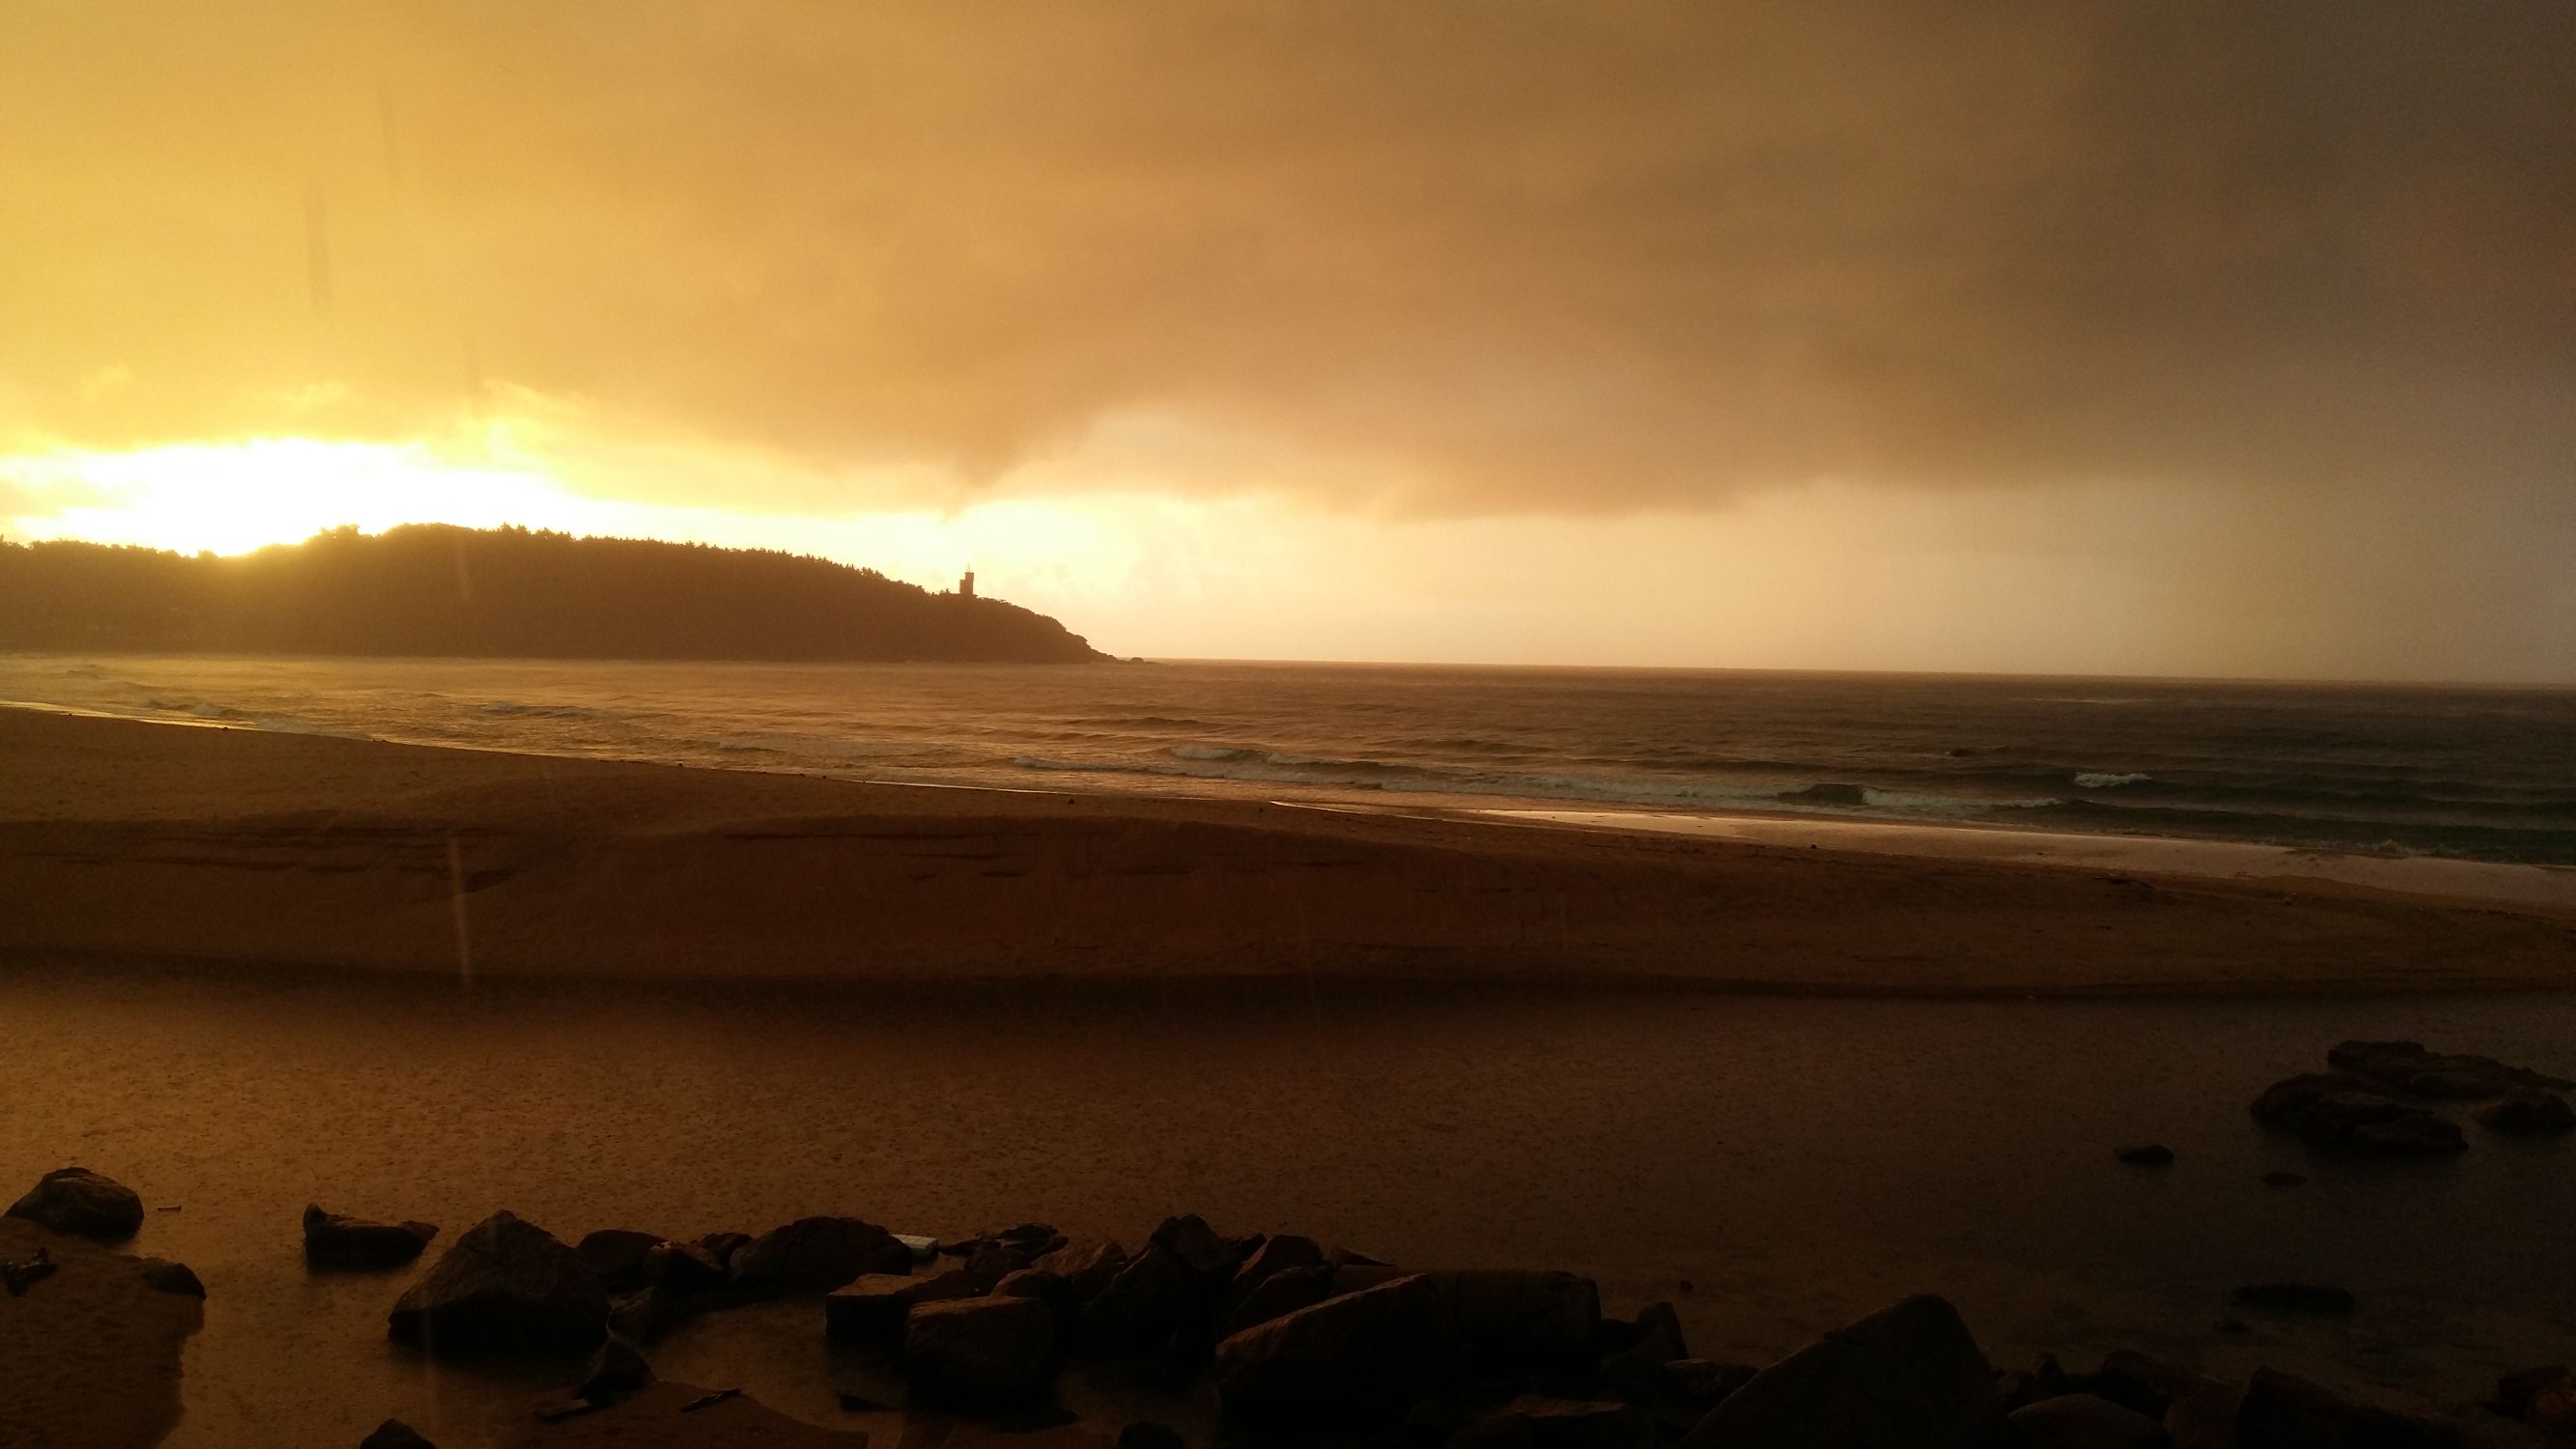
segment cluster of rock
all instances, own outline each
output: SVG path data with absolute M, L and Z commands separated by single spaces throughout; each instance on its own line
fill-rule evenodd
M 29 1221 L 50 1230 L 106 1244 L 126 1243 L 140 1231 L 145 1211 L 139 1195 L 121 1183 L 83 1167 L 72 1166 L 45 1173 L 36 1186 L 11 1205 L 4 1215 Z M 147 1257 L 130 1260 L 147 1285 L 156 1291 L 205 1298 L 205 1289 L 196 1274 L 184 1264 Z M 11 1297 L 20 1296 L 55 1273 L 59 1265 L 41 1247 L 28 1260 L 0 1262 L 0 1284 Z
M 2047 1356 L 2027 1370 L 1995 1371 L 1950 1303 L 1919 1295 L 1857 1321 L 1764 1369 L 1694 1357 L 1672 1304 L 1654 1303 L 1629 1320 L 1605 1317 L 1594 1281 L 1565 1271 L 1409 1270 L 1295 1234 L 1223 1235 L 1195 1215 L 1164 1219 L 1132 1254 L 1119 1242 L 1075 1240 L 1034 1222 L 945 1247 L 849 1217 L 806 1217 L 758 1236 L 730 1232 L 683 1240 L 612 1228 L 570 1245 L 504 1210 L 464 1232 L 391 1308 L 389 1334 L 438 1354 L 591 1355 L 571 1395 L 536 1411 L 550 1421 L 612 1406 L 655 1385 L 642 1349 L 679 1314 L 787 1295 L 820 1294 L 822 1331 L 901 1375 L 907 1406 L 995 1417 L 1045 1411 L 1065 1362 L 1092 1358 L 1144 1369 L 1177 1392 L 1208 1382 L 1231 1429 L 1255 1436 L 1383 1437 L 1451 1449 L 1793 1449 L 2001 1449 L 2308 1449 L 2308 1445 L 2427 1449 L 2466 1442 L 2459 1426 L 2369 1406 L 2269 1368 L 2238 1384 L 2125 1350 L 2079 1376 Z M 66 1168 L 8 1211 L 54 1228 L 122 1240 L 140 1225 L 140 1199 L 98 1174 Z M 438 1232 L 428 1223 L 371 1223 L 308 1207 L 303 1220 L 306 1256 L 317 1268 L 392 1267 L 414 1259 Z M 2491 1408 L 2551 1431 L 2576 1431 L 2576 1375 L 2561 1365 L 2508 1376 Z M 2295 1285 L 2256 1285 L 2237 1294 L 2243 1305 L 2350 1313 L 2349 1294 Z M 1120 1437 L 1121 1449 L 1181 1449 L 1171 1430 L 1140 1423 Z M 420 1435 L 391 1420 L 365 1441 L 369 1449 L 426 1449 Z M 728 1389 L 677 1405 L 685 1413 L 733 1397 Z
M 2438 1100 L 2473 1103 L 2470 1116 L 2490 1129 L 2505 1132 L 2561 1132 L 2576 1128 L 2576 1113 L 2559 1093 L 2576 1084 L 2482 1056 L 2437 1054 L 2414 1042 L 2346 1041 L 2327 1052 L 2330 1071 L 2298 1075 L 2268 1087 L 2250 1106 L 2254 1117 L 2319 1144 L 2356 1151 L 2390 1154 L 2451 1154 L 2466 1150 L 2466 1137 L 2459 1125 L 2425 1103 Z

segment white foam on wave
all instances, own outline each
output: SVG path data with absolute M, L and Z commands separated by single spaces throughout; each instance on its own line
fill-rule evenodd
M 2143 773 L 2086 772 L 2074 776 L 2074 782 L 2078 787 L 2088 789 L 2111 789 L 2151 780 L 2151 775 Z

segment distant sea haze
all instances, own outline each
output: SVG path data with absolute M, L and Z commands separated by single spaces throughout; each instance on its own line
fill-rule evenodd
M 2576 866 L 2576 691 L 1753 673 L 1185 663 L 1132 666 L 811 665 L 0 655 L 0 699 L 121 715 L 594 758 L 621 758 L 924 784 L 1462 805 L 1547 803 L 1694 813 L 1764 813 L 2249 841 L 2294 846 Z

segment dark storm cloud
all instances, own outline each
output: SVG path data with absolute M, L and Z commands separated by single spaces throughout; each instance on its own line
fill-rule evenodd
M 0 56 L 0 126 L 17 139 L 0 192 L 0 389 L 38 430 L 98 443 L 273 430 L 399 436 L 433 427 L 502 381 L 672 434 L 816 462 L 925 460 L 980 479 L 1075 443 L 1103 419 L 1147 415 L 1232 434 L 1272 483 L 1308 478 L 1317 493 L 1404 480 L 1400 502 L 1443 511 L 1689 504 L 1819 475 L 1916 485 L 2106 479 L 2290 488 L 2567 489 L 2576 451 L 2576 8 L 2525 5 L 1187 5 L 1112 6 L 459 5 L 133 16 L 70 4 L 19 12 Z

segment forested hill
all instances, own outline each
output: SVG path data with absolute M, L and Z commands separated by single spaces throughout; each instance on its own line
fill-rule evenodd
M 1052 618 L 994 599 L 934 593 L 868 570 L 786 553 L 535 532 L 413 525 L 370 536 L 346 528 L 231 558 L 69 542 L 0 545 L 0 648 L 375 655 L 867 661 L 1087 662 L 1104 657 Z

